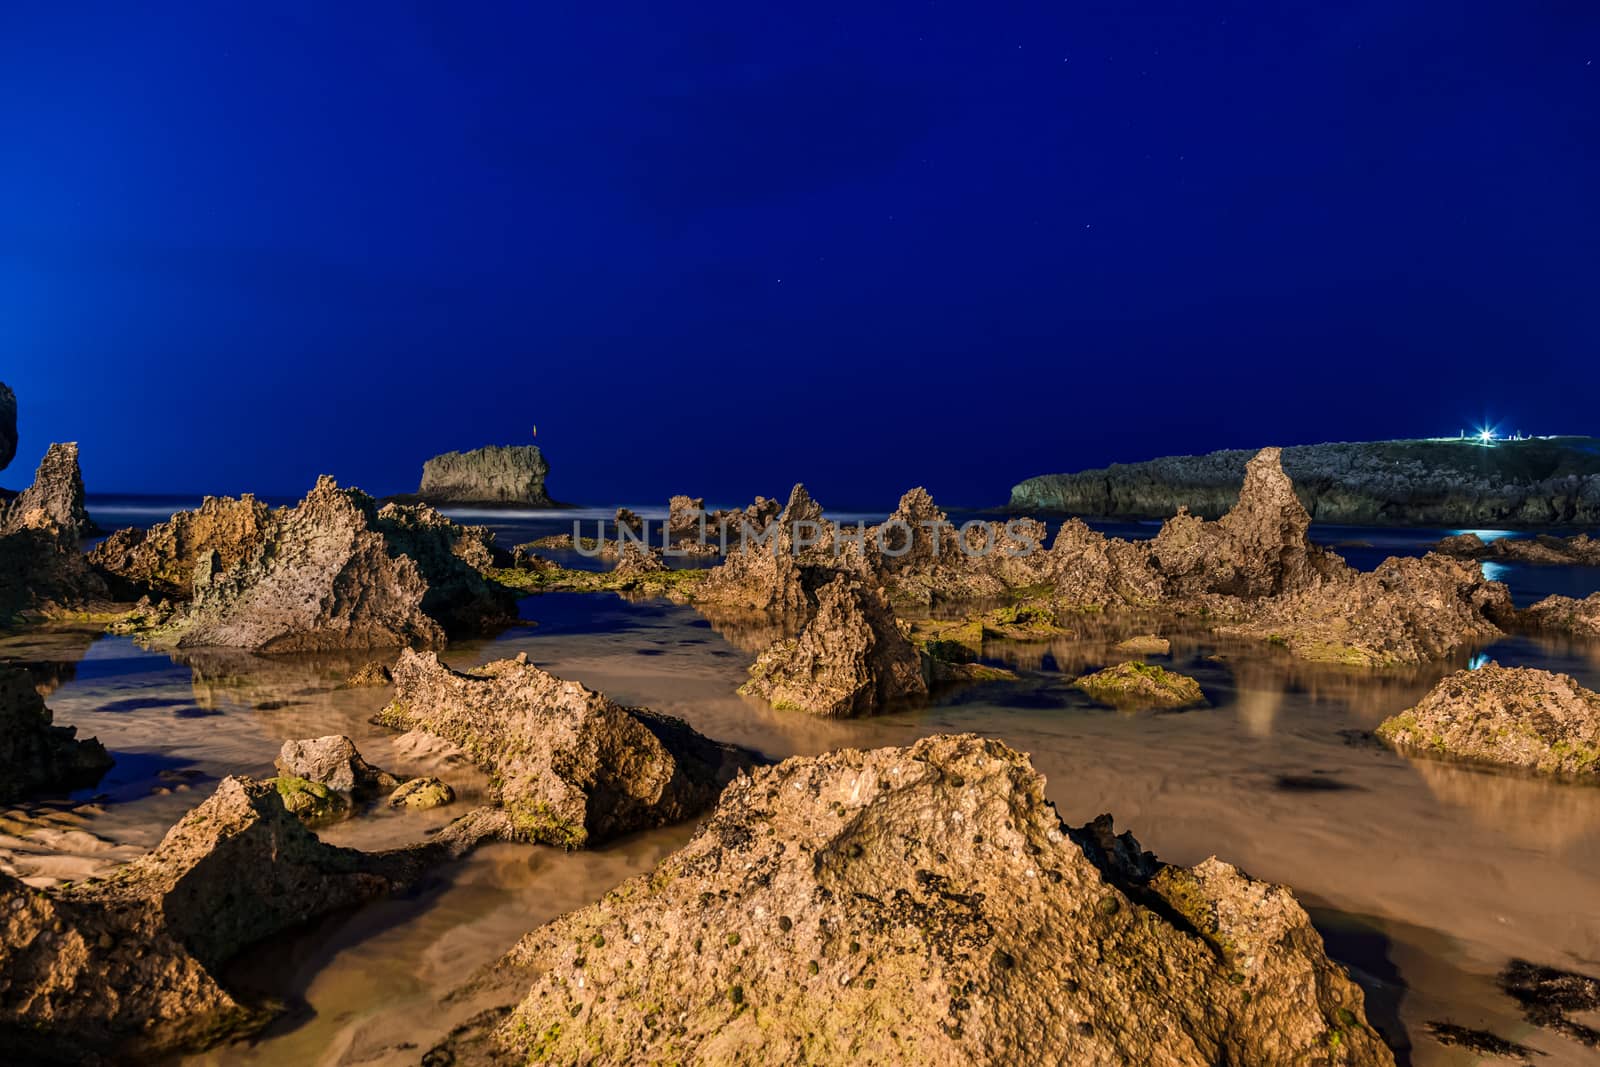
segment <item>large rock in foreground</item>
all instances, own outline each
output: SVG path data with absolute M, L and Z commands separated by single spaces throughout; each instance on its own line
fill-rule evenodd
M 488 446 L 464 453 L 452 452 L 436 456 L 425 463 L 418 496 L 431 504 L 455 504 L 551 506 L 554 502 L 547 495 L 544 483 L 550 469 L 538 446 Z
M 52 714 L 26 671 L 0 665 L 0 802 L 7 802 L 31 792 L 47 789 L 64 790 L 94 786 L 114 762 L 98 739 L 77 740 L 74 727 L 53 725 Z
M 147 1062 L 173 1049 L 204 1046 L 266 1023 L 273 1013 L 243 1005 L 218 982 L 219 968 L 246 946 L 316 917 L 413 883 L 430 864 L 455 857 L 498 828 L 494 820 L 473 816 L 454 823 L 429 845 L 373 855 L 323 844 L 288 813 L 272 784 L 231 777 L 223 780 L 214 794 L 171 829 L 156 849 L 105 878 L 41 892 L 0 874 L 0 1044 L 21 1062 L 102 1062 L 94 1057 L 107 1054 L 113 1062 Z
M 1441 758 L 1453 758 L 1600 782 L 1600 695 L 1581 686 L 1570 676 L 1537 669 L 1507 668 L 1491 663 L 1479 669 L 1459 671 L 1441 680 L 1417 706 L 1385 721 L 1377 730 L 1377 736 L 1404 753 Z
M 407 650 L 393 668 L 397 695 L 378 720 L 400 731 L 421 730 L 459 745 L 474 763 L 490 774 L 495 797 L 508 811 L 516 834 L 526 840 L 576 849 L 632 831 L 669 824 L 699 815 L 713 804 L 725 781 L 749 761 L 744 753 L 705 738 L 680 720 L 641 708 L 625 707 L 575 682 L 565 681 L 527 662 L 525 656 L 489 663 L 466 675 L 449 670 L 432 654 Z
M 153 525 L 147 530 L 129 528 L 117 531 L 90 552 L 89 559 L 98 568 L 151 594 L 186 599 L 193 595 L 195 572 L 203 554 L 215 553 L 214 568 L 224 571 L 239 564 L 266 540 L 270 510 L 250 493 L 238 498 L 205 497 L 200 509 L 175 513 L 170 520 Z
M 751 679 L 740 691 L 763 698 L 777 708 L 803 711 L 830 717 L 854 717 L 873 714 L 925 699 L 929 693 L 919 654 L 901 632 L 880 591 L 842 573 L 817 592 L 817 608 L 797 638 L 778 642 L 760 655 L 750 670 Z
M 1112 837 L 1108 817 L 1079 831 L 1064 826 L 1027 758 L 996 741 L 965 736 L 927 738 L 911 746 L 792 759 L 735 781 L 691 843 L 605 898 L 532 932 L 502 961 L 499 976 L 528 991 L 508 1017 L 485 1016 L 447 1041 L 454 1063 L 975 1063 L 1168 1064 L 1392 1064 L 1393 1058 L 1365 1021 L 1362 993 L 1326 955 L 1320 938 L 1289 890 L 1253 880 L 1214 858 L 1191 869 L 1159 865 L 1128 836 Z

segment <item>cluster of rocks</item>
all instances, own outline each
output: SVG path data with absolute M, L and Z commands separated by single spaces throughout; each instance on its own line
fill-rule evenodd
M 1284 465 L 1295 481 L 1301 501 L 1318 521 L 1329 523 L 1472 527 L 1600 523 L 1600 444 L 1593 438 L 1578 437 L 1501 442 L 1486 448 L 1471 440 L 1418 440 L 1320 444 L 1285 448 Z M 1226 450 L 1199 456 L 1181 456 L 1028 479 L 1011 489 L 1011 507 L 1110 518 L 1165 518 L 1182 505 L 1201 515 L 1220 515 L 1231 506 L 1252 453 L 1247 450 Z
M 1581 686 L 1570 676 L 1537 669 L 1503 667 L 1492 662 L 1480 668 L 1455 672 L 1439 682 L 1416 706 L 1389 719 L 1378 727 L 1377 736 L 1401 752 L 1434 758 L 1457 759 L 1600 783 L 1600 695 Z
M 454 789 L 434 776 L 403 779 L 366 762 L 348 736 L 330 735 L 318 738 L 286 741 L 275 763 L 278 775 L 273 781 L 287 808 L 305 823 L 318 824 L 346 816 L 381 796 L 386 796 L 389 807 L 421 811 L 454 802 Z
M 1600 566 L 1600 541 L 1584 533 L 1564 539 L 1544 533 L 1530 538 L 1514 537 L 1497 538 L 1486 542 L 1478 534 L 1469 532 L 1444 538 L 1434 546 L 1434 551 L 1459 558 L 1562 566 Z
M 517 839 L 572 848 L 596 844 L 624 833 L 682 821 L 708 809 L 734 771 L 750 764 L 750 754 L 709 740 L 682 721 L 641 708 L 622 706 L 578 683 L 563 680 L 528 662 L 525 656 L 488 663 L 465 675 L 448 669 L 433 653 L 406 649 L 393 668 L 395 696 L 376 721 L 399 731 L 423 731 L 451 742 L 491 777 L 493 798 L 506 812 Z
M 504 831 L 498 814 L 478 812 L 459 820 L 425 845 L 379 853 L 365 853 L 323 844 L 286 809 L 272 783 L 231 776 L 171 830 L 154 850 L 102 879 L 38 890 L 0 873 L 0 1044 L 23 1062 L 143 1061 L 183 1048 L 202 1047 L 258 1029 L 272 1018 L 274 1009 L 241 1003 L 220 979 L 221 968 L 246 947 L 317 917 L 414 884 L 425 871 Z
M 220 646 L 268 652 L 295 652 L 442 644 L 447 636 L 483 633 L 515 619 L 514 595 L 481 573 L 495 562 L 492 533 L 482 527 L 458 526 L 427 505 L 378 504 L 356 489 L 342 489 L 326 475 L 299 505 L 270 511 L 253 498 L 207 500 L 198 511 L 181 513 L 147 531 L 123 531 L 111 537 L 90 556 L 99 571 L 150 597 L 188 597 L 188 604 L 148 637 L 155 643 L 185 648 Z
M 54 725 L 52 714 L 27 671 L 0 664 L 0 803 L 40 790 L 62 790 L 94 786 L 114 763 L 104 746 L 94 739 L 79 740 L 74 727 Z
M 519 446 L 489 446 L 466 452 L 449 452 L 425 461 L 417 497 L 426 502 L 436 504 L 494 506 L 555 506 L 544 486 L 550 467 L 537 445 Z
M 442 1063 L 695 1061 L 941 1063 L 1289 1063 L 1392 1064 L 1392 1055 L 1366 1021 L 1362 991 L 1326 955 L 1319 936 L 1287 888 L 1258 882 L 1213 857 L 1191 869 L 1161 864 L 1103 818 L 1076 830 L 1064 824 L 1027 759 L 998 741 L 960 736 L 926 738 L 909 747 L 795 758 L 737 779 L 688 845 L 602 899 L 528 934 L 497 967 L 494 978 L 516 1002 L 511 1011 L 489 1011 L 449 1035 L 424 1061 Z
M 1054 636 L 1065 614 L 1117 610 L 1189 615 L 1224 633 L 1281 644 L 1296 658 L 1368 666 L 1414 665 L 1493 638 L 1516 615 L 1504 586 L 1484 580 L 1476 567 L 1443 555 L 1391 559 L 1372 572 L 1360 572 L 1309 539 L 1310 517 L 1282 468 L 1280 450 L 1267 448 L 1250 460 L 1235 505 L 1214 523 L 1180 509 L 1148 542 L 1105 537 L 1078 520 L 1065 521 L 1047 548 L 1048 528 L 1025 518 L 977 529 L 955 529 L 923 489 L 911 490 L 884 524 L 859 530 L 834 526 L 801 486 L 758 544 L 741 545 L 686 594 L 706 613 L 751 612 L 782 620 L 798 636 L 778 642 L 761 655 L 745 690 L 781 705 L 830 715 L 867 713 L 924 697 L 945 640 L 923 645 L 921 678 L 914 680 L 903 664 L 916 653 L 886 603 L 916 612 L 938 604 L 1012 600 L 1008 606 L 976 610 L 970 619 L 984 632 L 1025 640 Z M 826 614 L 820 611 L 822 590 L 833 587 Z

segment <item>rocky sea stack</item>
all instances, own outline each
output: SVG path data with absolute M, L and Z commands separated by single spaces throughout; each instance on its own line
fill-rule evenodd
M 1103 818 L 1081 829 L 1068 828 L 1044 796 L 1044 781 L 1023 756 L 996 740 L 940 735 L 909 746 L 792 759 L 737 779 L 693 840 L 646 875 L 529 934 L 500 964 L 498 974 L 521 1000 L 509 1015 L 487 1014 L 455 1033 L 426 1063 L 965 1063 L 1390 1064 L 1394 1059 L 1366 1021 L 1362 991 L 1325 954 L 1321 939 L 1288 889 L 1258 882 L 1213 857 L 1191 869 L 1161 864 Z
M 417 497 L 427 502 L 438 505 L 524 506 L 547 507 L 555 505 L 546 492 L 545 480 L 549 472 L 549 465 L 536 445 L 518 446 L 488 446 L 464 453 L 451 451 L 426 461 Z
M 1486 447 L 1472 439 L 1406 440 L 1292 446 L 1283 450 L 1283 465 L 1312 518 L 1327 523 L 1442 525 L 1539 525 L 1600 523 L 1600 441 L 1585 436 L 1498 442 Z M 1253 451 L 1234 449 L 1197 456 L 1175 456 L 1066 474 L 1050 474 L 1029 479 L 1012 488 L 1010 503 L 1015 508 L 1114 518 L 1164 518 L 1182 507 L 1208 517 L 1223 514 L 1237 494 Z

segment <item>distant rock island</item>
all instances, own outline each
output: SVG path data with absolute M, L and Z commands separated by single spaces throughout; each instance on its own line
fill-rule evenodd
M 1382 525 L 1485 525 L 1508 526 L 1581 525 L 1600 523 L 1600 439 L 1574 436 L 1481 442 L 1474 438 L 1401 440 L 1292 446 L 1282 449 L 1282 463 L 1307 511 L 1319 522 Z M 1013 487 L 1009 504 L 1015 508 L 1111 518 L 1143 519 L 1168 517 L 1180 506 L 1207 518 L 1225 513 L 1238 496 L 1253 449 L 1163 458 L 1066 474 L 1050 474 L 1029 479 Z
M 537 506 L 556 506 L 544 489 L 549 466 L 538 447 L 533 445 L 518 446 L 488 446 L 467 452 L 450 452 L 434 457 L 425 463 L 420 487 L 416 496 L 425 502 L 436 505 Z

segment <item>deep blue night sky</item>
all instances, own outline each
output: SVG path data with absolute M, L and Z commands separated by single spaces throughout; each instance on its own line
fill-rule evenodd
M 17 1 L 0 16 L 0 376 L 19 392 L 24 446 L 4 482 L 19 485 L 49 439 L 79 439 L 90 490 L 298 493 L 322 470 L 379 493 L 413 488 L 423 458 L 445 449 L 524 441 L 536 422 L 557 497 L 584 502 L 657 501 L 683 490 L 729 503 L 804 480 L 830 506 L 880 506 L 919 482 L 949 503 L 995 504 L 1025 475 L 1218 447 L 1447 433 L 1487 415 L 1526 432 L 1593 431 L 1600 326 L 1600 8 L 1591 3 L 1393 3 L 759 4 L 305 5 L 300 15 L 241 13 L 300 5 L 62 5 Z

